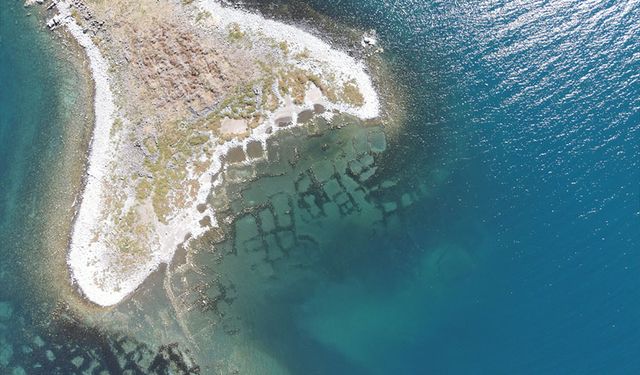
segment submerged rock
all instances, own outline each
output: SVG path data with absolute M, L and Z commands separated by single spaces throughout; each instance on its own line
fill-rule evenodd
M 36 346 L 40 348 L 44 346 L 46 344 L 40 336 L 35 336 L 34 340 L 33 341 Z
M 284 117 L 279 118 L 276 120 L 276 124 L 280 127 L 286 127 L 292 125 L 292 117 L 288 116 L 286 116 Z
M 13 350 L 13 345 L 9 344 L 4 338 L 0 340 L 0 365 L 7 367 L 10 362 L 12 358 L 14 353 Z
M 78 368 L 80 368 L 84 362 L 84 358 L 80 356 L 76 356 L 78 357 L 73 358 L 71 362 L 72 362 L 72 364 Z
M 314 112 L 310 110 L 304 110 L 298 114 L 298 123 L 305 123 L 312 119 Z
M 11 304 L 7 302 L 0 302 L 0 320 L 6 320 L 10 319 L 13 313 L 13 308 Z

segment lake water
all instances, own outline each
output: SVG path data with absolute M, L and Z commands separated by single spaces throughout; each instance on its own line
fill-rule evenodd
M 38 219 L 57 198 L 47 189 L 60 151 L 66 150 L 64 109 L 82 106 L 72 93 L 82 90 L 78 71 L 49 62 L 57 46 L 17 2 L 4 0 L 0 16 L 0 232 L 2 259 L 0 266 L 0 370 L 22 367 L 28 373 L 69 373 L 85 371 L 119 373 L 132 342 L 142 348 L 124 362 L 137 371 L 169 371 L 147 358 L 168 351 L 160 347 L 175 341 L 200 364 L 202 373 L 279 373 L 448 374 L 635 373 L 640 369 L 640 99 L 640 1 L 458 1 L 375 0 L 248 2 L 268 13 L 307 26 L 320 15 L 343 26 L 376 30 L 385 52 L 381 57 L 407 105 L 400 128 L 365 127 L 349 118 L 276 137 L 266 151 L 270 160 L 249 171 L 230 166 L 225 183 L 210 199 L 231 219 L 226 236 L 210 236 L 196 243 L 188 258 L 198 269 L 176 262 L 158 282 L 164 289 L 151 286 L 118 310 L 100 318 L 98 327 L 64 315 L 64 296 L 42 298 L 42 281 L 31 268 L 32 260 L 51 253 Z M 165 288 L 174 294 L 185 308 L 163 314 Z M 169 316 L 178 334 L 159 322 Z M 137 322 L 126 329 L 112 328 L 124 321 Z M 247 174 L 260 179 L 245 183 Z

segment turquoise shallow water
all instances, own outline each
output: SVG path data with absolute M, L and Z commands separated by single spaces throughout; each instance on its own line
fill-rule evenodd
M 339 1 L 287 1 L 288 15 L 304 25 L 308 6 L 338 21 L 361 28 L 376 28 L 397 84 L 410 95 L 409 115 L 399 137 L 387 137 L 384 153 L 375 132 L 350 125 L 319 137 L 285 136 L 272 145 L 281 157 L 260 169 L 267 175 L 253 183 L 229 187 L 229 194 L 237 197 L 228 211 L 238 218 L 231 239 L 214 245 L 203 240 L 197 259 L 206 272 L 182 284 L 180 276 L 173 280 L 175 292 L 193 285 L 208 298 L 188 301 L 201 308 L 189 311 L 189 327 L 200 328 L 213 321 L 217 328 L 196 334 L 207 355 L 221 359 L 236 356 L 249 373 L 361 373 L 450 374 L 633 373 L 640 371 L 640 282 L 638 278 L 640 238 L 640 2 L 610 1 L 587 5 L 580 1 L 542 2 Z M 41 161 L 33 145 L 56 149 L 56 128 L 50 119 L 60 78 L 48 64 L 21 66 L 20 61 L 44 61 L 37 47 L 34 25 L 26 18 L 12 18 L 23 10 L 3 7 L 1 28 L 0 177 L 2 236 L 14 242 L 38 207 L 34 187 L 43 176 L 29 172 Z M 117 373 L 109 334 L 81 341 L 88 333 L 71 335 L 70 346 L 56 351 L 59 364 L 74 358 L 73 342 L 100 349 L 97 356 L 112 373 Z M 18 264 L 24 260 L 18 248 L 3 247 L 3 285 L 22 286 Z M 0 300 L 11 302 L 16 320 L 26 299 L 13 288 L 3 288 Z M 232 367 L 203 368 L 204 373 L 230 373 Z
M 8 285 L 22 285 L 18 280 L 21 268 L 17 265 L 20 258 L 19 249 L 20 238 L 28 234 L 31 228 L 25 227 L 38 214 L 37 210 L 42 201 L 43 184 L 48 180 L 46 176 L 39 175 L 43 167 L 49 163 L 51 158 L 61 147 L 59 140 L 61 129 L 52 121 L 56 118 L 61 100 L 59 92 L 61 80 L 56 71 L 57 66 L 48 62 L 52 52 L 46 44 L 46 39 L 39 37 L 37 29 L 37 20 L 32 17 L 28 17 L 17 2 L 2 3 L 0 45 L 0 144 L 0 232 L 2 236 L 3 259 L 2 266 L 3 275 L 11 280 Z M 20 288 L 3 288 L 2 293 L 20 295 Z
M 33 290 L 28 272 L 32 256 L 42 256 L 42 252 L 36 251 L 41 228 L 39 220 L 49 178 L 46 173 L 42 173 L 51 163 L 52 156 L 60 150 L 61 145 L 59 141 L 61 130 L 53 121 L 57 116 L 60 100 L 60 77 L 55 73 L 56 65 L 46 62 L 51 53 L 43 38 L 38 37 L 37 22 L 33 17 L 27 17 L 18 2 L 3 2 L 0 11 L 0 246 L 0 321 L 0 373 L 7 374 L 8 365 L 14 357 L 13 340 L 21 336 L 23 325 L 31 325 L 34 310 L 38 310 L 41 306 L 34 306 Z M 17 324 L 17 319 L 21 319 L 21 324 Z

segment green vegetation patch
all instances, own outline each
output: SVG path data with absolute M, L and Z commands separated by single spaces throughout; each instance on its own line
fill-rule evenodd
M 304 60 L 310 58 L 310 52 L 306 47 L 305 49 L 294 56 L 295 59 L 300 60 Z
M 360 107 L 364 106 L 364 98 L 358 87 L 355 82 L 351 81 L 344 84 L 342 92 L 345 103 L 355 106 Z
M 208 135 L 200 134 L 199 135 L 195 135 L 190 138 L 189 140 L 189 144 L 192 146 L 198 146 L 202 145 L 208 141 L 209 140 L 209 136 Z
M 206 11 L 200 11 L 196 16 L 196 22 L 199 22 L 205 19 L 207 19 L 211 17 L 211 13 L 210 12 L 205 10 Z M 189 0 L 191 1 L 193 0 Z
M 110 130 L 110 136 L 112 137 L 123 128 L 123 123 L 122 119 L 118 117 L 118 118 L 115 119 Z
M 278 43 L 278 46 L 285 56 L 288 56 L 290 51 L 288 43 L 285 41 L 280 41 L 282 42 Z
M 245 37 L 245 33 L 241 30 L 240 26 L 236 23 L 233 23 L 229 25 L 228 39 L 233 42 L 238 42 L 244 38 Z
M 256 95 L 253 90 L 254 84 L 256 83 L 250 83 L 235 90 L 235 92 L 228 96 L 219 104 L 218 109 L 214 115 L 220 118 L 228 117 L 234 119 L 248 119 L 252 118 L 256 115 L 258 103 Z
M 338 98 L 335 87 L 333 85 L 327 84 L 317 75 L 313 74 L 309 74 L 309 79 L 314 85 L 320 89 L 322 93 L 329 101 L 334 103 L 338 101 Z
M 138 184 L 136 187 L 136 197 L 138 201 L 142 201 L 147 199 L 150 195 L 153 187 L 152 186 L 151 182 L 147 179 L 142 179 Z
M 184 204 L 184 199 L 175 191 L 180 191 L 187 176 L 187 161 L 193 157 L 210 138 L 206 135 L 197 133 L 197 129 L 192 128 L 183 123 L 177 121 L 168 123 L 163 126 L 156 142 L 145 142 L 145 146 L 150 155 L 145 158 L 144 166 L 151 175 L 151 179 L 141 179 L 136 188 L 136 196 L 140 201 L 150 197 L 155 213 L 159 221 L 166 224 L 168 216 L 174 207 L 179 207 Z
M 73 17 L 75 22 L 79 25 L 81 25 L 83 20 L 78 10 L 74 8 L 72 9 L 71 10 L 71 16 Z
M 115 239 L 114 244 L 117 250 L 122 253 L 136 256 L 137 257 L 148 255 L 149 249 L 144 244 L 148 243 L 147 239 L 150 233 L 150 229 L 147 225 L 143 224 L 135 208 L 132 208 L 118 221 L 115 230 Z

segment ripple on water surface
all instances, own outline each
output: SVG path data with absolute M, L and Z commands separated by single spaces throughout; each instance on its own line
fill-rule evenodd
M 189 358 L 209 355 L 204 364 L 222 374 L 240 370 L 258 373 L 306 372 L 359 373 L 416 373 L 416 368 L 436 373 L 505 372 L 634 372 L 638 367 L 637 279 L 639 150 L 640 118 L 639 72 L 640 4 L 636 1 L 586 2 L 427 2 L 415 0 L 307 2 L 342 21 L 376 29 L 398 83 L 411 91 L 410 115 L 398 139 L 385 138 L 380 129 L 347 122 L 338 127 L 317 123 L 308 135 L 299 130 L 272 140 L 266 150 L 255 143 L 231 155 L 223 183 L 213 193 L 209 203 L 217 208 L 226 231 L 212 231 L 153 281 L 157 287 L 143 288 L 136 297 L 104 316 L 131 337 L 91 331 L 62 309 L 55 313 L 77 323 L 38 333 L 11 294 L 0 299 L 0 369 L 20 366 L 28 373 L 50 373 L 57 367 L 69 372 L 121 371 L 123 367 L 148 370 L 157 358 L 180 358 L 176 363 L 155 362 L 158 374 L 181 365 L 189 371 Z M 184 343 L 195 343 L 200 350 L 190 354 Z M 2 262 L 3 280 L 12 272 Z M 179 346 L 161 347 L 154 344 L 179 342 Z M 17 212 L 34 213 L 32 205 Z

